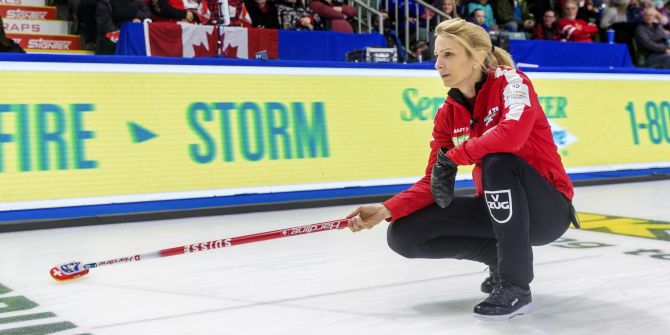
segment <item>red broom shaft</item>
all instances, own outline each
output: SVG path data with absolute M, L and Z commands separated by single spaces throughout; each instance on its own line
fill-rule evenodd
M 97 267 L 123 263 L 140 261 L 147 259 L 165 257 L 184 254 L 229 247 L 237 245 L 267 240 L 331 230 L 338 230 L 348 227 L 348 219 L 341 219 L 331 221 L 289 228 L 255 234 L 241 236 L 221 239 L 181 246 L 161 250 L 147 253 L 121 257 L 93 263 L 83 264 L 80 262 L 73 262 L 53 267 L 50 271 L 50 275 L 57 280 L 62 281 L 75 279 L 87 274 L 89 270 Z
M 221 239 L 164 249 L 159 251 L 159 257 L 165 257 L 183 254 L 210 250 L 224 248 L 242 244 L 287 237 L 312 233 L 329 230 L 336 230 L 348 227 L 348 219 L 337 220 L 307 225 L 289 228 L 254 234 Z

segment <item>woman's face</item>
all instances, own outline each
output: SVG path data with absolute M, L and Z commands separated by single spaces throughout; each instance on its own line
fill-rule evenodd
M 472 57 L 468 56 L 464 47 L 454 39 L 449 37 L 438 36 L 435 41 L 435 48 L 434 52 L 436 56 L 435 68 L 439 74 L 445 87 L 456 88 L 462 89 L 477 81 L 477 75 L 481 72 L 481 68 L 478 62 Z
M 555 13 L 552 11 L 546 11 L 543 16 L 543 21 L 545 26 L 547 27 L 551 27 L 554 23 L 556 20 Z
M 453 3 L 449 0 L 445 0 L 443 3 L 443 9 L 442 7 L 443 12 L 444 12 L 451 15 L 454 8 L 452 7 L 454 7 Z

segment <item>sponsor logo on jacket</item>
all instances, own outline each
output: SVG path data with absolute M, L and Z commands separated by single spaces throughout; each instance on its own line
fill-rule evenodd
M 466 132 L 468 131 L 468 127 L 461 127 L 453 130 L 454 137 L 453 135 L 452 139 L 454 146 L 459 146 L 465 142 L 466 141 L 470 139 L 470 134 Z
M 487 112 L 487 116 L 484 118 L 485 126 L 487 126 L 492 122 L 494 118 L 497 114 L 499 110 L 499 107 L 497 106 L 492 108 Z

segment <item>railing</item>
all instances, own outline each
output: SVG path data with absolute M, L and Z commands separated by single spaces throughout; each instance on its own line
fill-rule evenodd
M 415 13 L 420 16 L 416 21 L 415 40 L 422 40 L 420 34 L 421 32 L 421 18 L 419 12 L 419 5 L 422 5 L 424 7 L 424 11 L 429 10 L 433 11 L 436 16 L 440 18 L 439 22 L 449 17 L 447 14 L 442 11 L 442 9 L 438 9 L 431 4 L 426 2 L 422 0 L 415 0 Z M 430 21 L 434 18 L 426 16 L 424 21 L 426 29 L 425 30 L 425 36 L 423 40 L 428 41 L 430 38 L 431 27 L 430 26 Z M 405 35 L 404 46 L 409 51 L 410 35 L 409 29 L 405 29 Z M 409 13 L 409 6 L 405 6 L 405 27 L 408 27 L 410 22 Z M 396 1 L 396 6 L 398 5 L 398 1 Z
M 367 33 L 373 33 L 372 17 L 373 15 L 377 16 L 378 22 L 378 33 L 383 33 L 384 20 L 383 13 L 376 8 L 371 4 L 372 0 L 350 0 L 354 5 L 357 9 L 358 33 L 363 32 L 363 23 L 366 22 L 367 24 Z M 363 11 L 360 9 L 365 9 L 365 21 L 363 18 Z
M 437 17 L 441 21 L 450 17 L 446 13 L 423 0 L 414 0 L 414 13 L 417 13 L 418 18 L 410 18 L 410 6 L 404 6 L 403 22 L 398 22 L 400 11 L 400 5 L 403 5 L 404 0 L 396 0 L 390 9 L 389 0 L 349 0 L 349 3 L 357 7 L 358 11 L 357 19 L 358 27 L 358 32 L 362 32 L 366 31 L 370 33 L 374 32 L 383 33 L 384 13 L 391 14 L 395 18 L 396 22 L 392 25 L 396 36 L 401 39 L 405 50 L 410 50 L 411 41 L 422 40 L 426 41 L 430 40 L 430 34 L 432 29 L 430 21 Z M 421 19 L 419 12 L 421 6 L 425 11 L 430 10 L 435 13 L 435 16 Z M 373 29 L 372 20 L 374 16 L 378 21 L 379 29 Z M 406 28 L 415 25 L 413 34 Z M 398 36 L 401 33 L 400 26 L 403 27 L 403 36 Z

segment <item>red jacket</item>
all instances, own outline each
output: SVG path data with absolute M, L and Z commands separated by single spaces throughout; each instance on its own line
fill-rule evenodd
M 595 24 L 591 23 L 587 23 L 586 21 L 580 19 L 570 20 L 565 18 L 561 18 L 557 21 L 562 34 L 563 38 L 569 41 L 582 42 L 592 42 L 591 36 L 597 34 L 599 30 Z M 582 27 L 579 30 L 578 27 Z
M 449 91 L 449 96 L 437 113 L 434 120 L 433 139 L 430 143 L 431 151 L 424 177 L 407 190 L 398 194 L 384 203 L 395 219 L 406 216 L 433 203 L 430 187 L 430 177 L 438 148 L 448 147 L 447 156 L 460 166 L 474 164 L 473 179 L 478 197 L 482 195 L 482 159 L 489 153 L 513 153 L 527 162 L 570 200 L 573 196 L 573 186 L 565 171 L 555 145 L 550 127 L 530 80 L 521 71 L 501 67 L 490 70 L 485 81 L 479 85 L 472 115 L 465 106 L 460 91 L 453 89 Z

